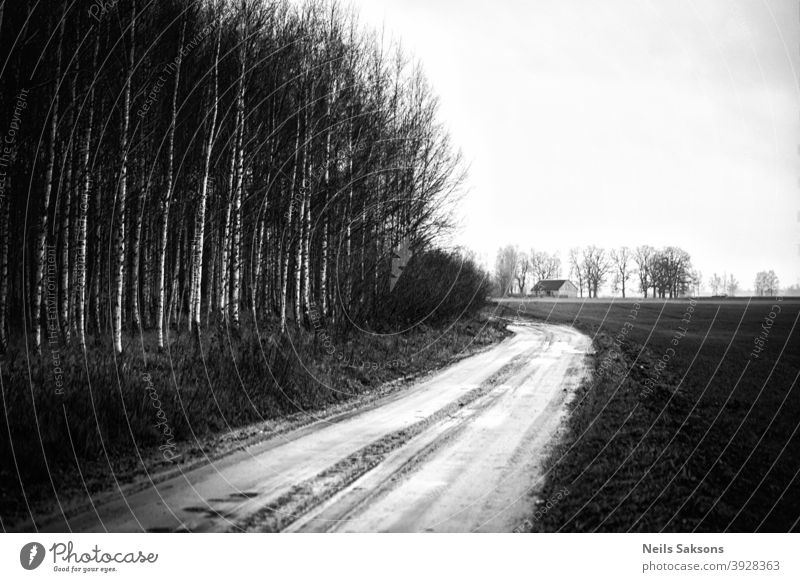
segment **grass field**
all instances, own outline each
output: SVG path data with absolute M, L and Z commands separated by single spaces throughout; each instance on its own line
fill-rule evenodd
M 533 531 L 798 531 L 800 515 L 800 392 L 796 386 L 800 367 L 800 298 L 765 299 L 685 300 L 499 300 L 497 315 L 527 317 L 576 327 L 593 337 L 595 352 L 593 381 L 582 387 L 572 403 L 566 437 L 553 454 L 539 509 L 528 523 Z

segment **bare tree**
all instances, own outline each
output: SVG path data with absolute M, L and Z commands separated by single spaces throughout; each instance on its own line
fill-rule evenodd
M 172 65 L 174 72 L 173 87 L 168 135 L 166 181 L 164 192 L 161 201 L 160 233 L 157 263 L 157 291 L 156 322 L 158 349 L 163 350 L 165 346 L 165 336 L 164 332 L 165 322 L 166 280 L 166 261 L 169 231 L 169 219 L 174 187 L 174 157 L 178 99 L 182 56 L 185 38 L 186 24 L 184 19 L 181 28 L 181 32 L 177 50 L 177 56 Z
M 210 119 L 208 123 L 208 132 L 204 147 L 204 166 L 202 175 L 200 179 L 200 193 L 196 215 L 192 255 L 192 274 L 191 281 L 189 324 L 190 332 L 193 326 L 199 335 L 200 322 L 205 232 L 206 212 L 211 166 L 211 158 L 216 132 L 216 127 L 219 104 L 218 88 L 219 80 L 219 62 L 222 28 L 218 26 L 217 31 L 212 69 L 212 88 L 210 98 Z
M 505 295 L 512 291 L 512 287 L 517 275 L 518 261 L 518 256 L 519 252 L 516 247 L 509 245 L 498 251 L 495 267 L 495 275 L 500 289 L 501 295 Z
M 693 292 L 695 296 L 701 295 L 703 276 L 702 272 L 694 268 L 691 273 L 691 279 L 693 288 Z
M 295 148 L 293 153 L 294 159 L 294 168 L 291 181 L 291 185 L 288 193 L 288 201 L 285 219 L 286 226 L 283 232 L 282 245 L 281 273 L 280 278 L 281 283 L 280 304 L 280 329 L 282 334 L 286 330 L 289 272 L 289 265 L 292 242 L 292 225 L 294 214 L 295 201 L 293 197 L 293 193 L 297 182 L 300 162 L 299 150 L 300 148 L 300 120 L 298 115 L 296 122 Z
M 63 14 L 60 21 L 58 46 L 56 58 L 56 75 L 53 81 L 53 91 L 52 110 L 50 114 L 50 130 L 47 160 L 44 194 L 40 211 L 40 221 L 34 258 L 36 267 L 35 274 L 32 313 L 34 332 L 34 344 L 37 350 L 41 351 L 42 327 L 41 315 L 42 311 L 45 262 L 45 254 L 47 242 L 48 217 L 51 195 L 53 188 L 53 176 L 56 159 L 56 148 L 59 108 L 59 89 L 61 81 L 62 52 L 66 10 L 66 1 Z
M 633 262 L 632 253 L 628 247 L 623 246 L 622 248 L 612 250 L 610 256 L 613 266 L 615 274 L 615 281 L 621 288 L 622 297 L 626 298 L 626 283 L 631 275 L 631 266 Z
M 715 272 L 709 279 L 709 285 L 711 289 L 713 295 L 719 295 L 720 291 L 724 289 L 725 285 L 725 281 Z
M 517 255 L 517 260 L 515 277 L 520 295 L 525 295 L 526 282 L 531 264 L 528 254 L 521 250 Z
M 121 146 L 121 156 L 118 192 L 119 224 L 117 230 L 115 249 L 115 259 L 116 263 L 114 287 L 113 319 L 112 326 L 114 347 L 117 354 L 122 353 L 123 301 L 126 249 L 126 230 L 125 225 L 126 219 L 129 143 L 130 114 L 131 104 L 131 86 L 134 69 L 136 7 L 135 0 L 132 3 L 132 14 L 130 26 L 130 35 L 127 71 L 124 88 L 124 98 L 122 118 Z
M 9 237 L 9 229 L 10 211 L 11 205 L 6 192 L 10 185 L 8 177 L 3 177 L 0 183 L 0 353 L 5 353 L 8 343 L 8 323 L 7 319 L 8 303 L 8 292 L 9 288 L 8 279 Z
M 648 289 L 652 286 L 653 264 L 655 253 L 655 249 L 647 244 L 636 248 L 633 255 L 634 261 L 637 267 L 637 272 L 640 290 L 643 294 L 645 299 L 648 297 Z
M 81 168 L 83 179 L 78 206 L 76 242 L 77 243 L 76 270 L 74 283 L 75 289 L 75 327 L 78 341 L 81 346 L 85 346 L 87 295 L 88 221 L 89 198 L 92 186 L 92 179 L 90 167 L 90 154 L 94 120 L 95 100 L 95 81 L 90 78 L 87 97 L 88 105 L 88 116 L 84 132 Z M 99 31 L 95 36 L 91 70 L 92 74 L 96 74 L 100 37 Z
M 240 319 L 241 274 L 242 254 L 242 205 L 245 168 L 244 140 L 245 128 L 245 81 L 247 66 L 247 10 L 244 0 L 241 7 L 239 51 L 240 68 L 238 77 L 236 102 L 237 120 L 235 152 L 236 158 L 236 167 L 235 190 L 233 194 L 231 256 L 231 285 L 230 304 L 231 320 L 234 325 L 239 325 Z
M 558 255 L 558 254 L 554 253 L 549 256 L 547 264 L 547 279 L 558 279 L 561 275 L 561 260 Z
M 538 281 L 558 278 L 560 276 L 561 264 L 559 257 L 556 253 L 551 254 L 549 253 L 532 249 L 529 256 L 530 257 L 531 271 L 534 277 Z
M 598 297 L 599 288 L 605 281 L 611 266 L 609 259 L 605 250 L 593 245 L 583 249 L 583 257 L 582 266 L 589 291 L 589 296 L 596 298 Z
M 60 263 L 61 262 L 60 285 L 61 293 L 59 313 L 59 321 L 63 338 L 68 344 L 71 339 L 71 316 L 70 308 L 72 296 L 70 275 L 73 273 L 70 267 L 73 257 L 74 249 L 71 245 L 72 241 L 71 227 L 74 183 L 73 182 L 74 151 L 72 134 L 64 142 L 62 156 L 62 172 L 66 172 L 62 183 L 60 179 L 58 205 L 61 215 L 60 231 L 61 249 Z M 70 83 L 69 103 L 76 102 L 76 74 L 73 74 Z M 73 128 L 75 123 L 75 108 L 70 106 L 67 117 L 67 127 Z
M 583 267 L 582 252 L 580 248 L 572 248 L 569 252 L 570 275 L 578 281 L 580 297 L 583 297 L 584 288 L 586 281 Z
M 727 279 L 726 284 L 725 282 L 725 287 L 729 296 L 734 297 L 739 289 L 739 283 L 737 279 L 731 274 Z
M 754 288 L 755 294 L 759 296 L 776 296 L 779 292 L 779 280 L 774 270 L 758 272 L 755 279 Z

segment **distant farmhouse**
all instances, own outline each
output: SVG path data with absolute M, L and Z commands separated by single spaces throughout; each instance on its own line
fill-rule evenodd
M 551 280 L 540 280 L 533 288 L 532 295 L 540 297 L 576 298 L 578 294 L 578 288 L 570 280 L 553 279 Z

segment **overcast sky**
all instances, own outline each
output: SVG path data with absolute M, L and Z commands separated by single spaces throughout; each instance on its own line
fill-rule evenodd
M 497 248 L 507 243 L 561 252 L 563 262 L 570 246 L 678 245 L 690 252 L 706 280 L 713 271 L 733 273 L 744 288 L 751 288 L 756 271 L 773 268 L 784 285 L 800 282 L 800 202 L 798 153 L 800 108 L 798 85 L 800 29 L 797 0 L 514 0 L 354 0 L 366 25 L 382 26 L 420 60 L 442 102 L 441 115 L 470 164 L 469 192 L 461 209 L 464 225 L 460 241 L 492 259 Z

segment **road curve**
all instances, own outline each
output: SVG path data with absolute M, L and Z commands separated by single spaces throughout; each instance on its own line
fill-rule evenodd
M 358 412 L 318 422 L 265 441 L 136 492 L 112 494 L 104 504 L 67 520 L 50 522 L 44 531 L 512 531 L 531 514 L 544 459 L 564 416 L 566 401 L 589 373 L 586 356 L 590 349 L 590 339 L 569 327 L 535 323 L 510 325 L 515 334 L 491 349 L 457 363 Z

